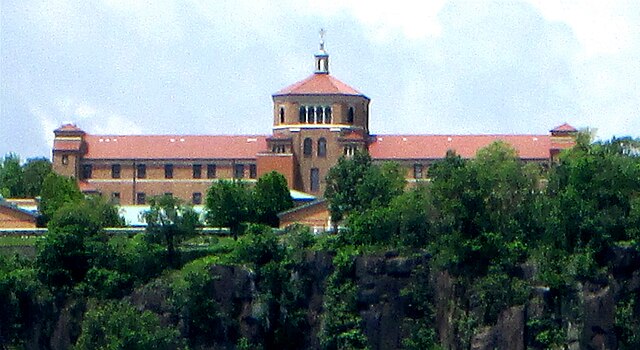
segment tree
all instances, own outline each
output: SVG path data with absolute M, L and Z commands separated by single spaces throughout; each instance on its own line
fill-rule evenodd
M 150 209 L 144 213 L 144 218 L 147 225 L 147 233 L 160 238 L 167 247 L 167 255 L 169 266 L 176 266 L 177 263 L 176 258 L 175 245 L 184 238 L 195 234 L 195 230 L 199 223 L 198 214 L 190 207 L 186 205 L 179 199 L 170 195 L 162 195 L 164 196 L 153 197 L 149 199 Z
M 277 215 L 278 213 L 293 207 L 293 202 L 284 176 L 276 171 L 272 171 L 259 178 L 253 192 L 253 198 L 252 203 L 257 221 L 261 223 L 269 225 L 273 227 L 277 227 L 279 221 Z
M 330 169 L 326 179 L 326 184 L 325 197 L 329 202 L 329 209 L 332 221 L 336 223 L 342 220 L 348 214 L 359 207 L 359 202 L 357 192 L 358 185 L 362 182 L 371 165 L 371 158 L 369 154 L 365 152 L 356 152 L 352 158 L 341 157 L 336 165 Z
M 46 320 L 52 319 L 53 311 L 51 296 L 47 291 L 45 286 L 39 282 L 33 260 L 20 258 L 17 254 L 12 257 L 0 253 L 0 306 L 0 349 L 25 348 L 29 338 L 34 339 L 34 330 Z
M 593 250 L 600 265 L 605 263 L 607 252 L 614 242 L 635 239 L 637 230 L 635 214 L 637 199 L 640 192 L 640 160 L 637 149 L 638 141 L 626 138 L 580 146 L 566 152 L 560 157 L 560 162 L 551 172 L 547 191 L 550 203 L 550 212 L 546 242 L 557 248 L 569 253 L 586 248 Z
M 208 225 L 218 227 L 228 227 L 235 240 L 237 239 L 242 223 L 247 221 L 251 218 L 249 207 L 251 193 L 247 188 L 244 183 L 237 181 L 232 182 L 223 180 L 215 183 L 210 187 L 207 194 L 206 203 L 207 214 L 206 215 L 206 221 Z
M 91 207 L 96 214 L 100 221 L 100 227 L 120 227 L 125 226 L 125 222 L 123 217 L 121 217 L 118 211 L 118 208 L 107 201 L 104 197 L 95 195 L 91 195 L 86 197 L 83 201 L 87 205 Z
M 329 209 L 334 223 L 343 219 L 348 215 L 355 212 L 361 212 L 382 206 L 386 206 L 397 196 L 403 193 L 405 185 L 404 173 L 401 167 L 395 163 L 385 163 L 379 166 L 373 164 L 370 155 L 365 152 L 357 152 L 352 158 L 341 157 L 337 165 L 330 169 L 326 179 L 327 185 L 325 196 L 329 202 Z
M 86 274 L 95 260 L 104 255 L 101 251 L 105 246 L 106 236 L 101 235 L 101 217 L 88 202 L 79 201 L 66 203 L 56 211 L 48 225 L 48 233 L 39 244 L 36 263 L 41 280 L 54 290 L 60 290 L 64 292 L 84 280 Z
M 10 153 L 5 156 L 0 167 L 0 193 L 9 197 L 25 197 L 24 183 L 23 170 L 20 164 L 20 159 L 18 155 L 14 153 Z
M 52 172 L 52 166 L 50 161 L 45 158 L 32 158 L 27 160 L 26 164 L 23 166 L 24 174 L 24 188 L 26 197 L 35 197 L 40 196 L 44 180 L 48 174 Z
M 494 264 L 511 268 L 524 258 L 525 234 L 530 228 L 530 217 L 535 216 L 533 204 L 539 193 L 537 189 L 538 181 L 535 175 L 530 173 L 531 169 L 519 161 L 514 150 L 505 143 L 496 142 L 478 151 L 476 159 L 467 162 L 453 153 L 448 154 L 444 160 L 433 165 L 430 171 L 431 179 L 430 187 L 436 214 L 432 221 L 433 236 L 435 240 L 432 247 L 438 262 L 455 274 L 465 274 L 469 276 L 480 276 L 487 272 L 489 265 Z
M 148 310 L 140 311 L 126 301 L 111 301 L 103 304 L 90 306 L 83 319 L 81 327 L 82 331 L 74 349 L 82 350 L 87 349 L 130 349 L 134 350 L 153 349 L 185 349 L 185 344 L 181 338 L 178 330 L 163 326 L 158 315 Z
M 372 208 L 388 206 L 394 198 L 402 194 L 406 185 L 405 175 L 403 170 L 396 162 L 387 162 L 380 165 L 370 165 L 365 173 L 363 178 L 356 188 L 356 194 L 357 202 L 354 206 L 355 211 L 363 211 Z
M 39 204 L 39 211 L 44 218 L 44 222 L 47 222 L 54 215 L 57 210 L 67 203 L 80 202 L 84 197 L 78 187 L 76 182 L 71 178 L 65 177 L 52 172 L 46 176 L 42 186 L 41 196 L 41 200 Z

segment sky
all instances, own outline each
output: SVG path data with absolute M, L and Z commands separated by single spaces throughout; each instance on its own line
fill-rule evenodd
M 595 130 L 598 139 L 626 136 L 640 137 L 640 1 L 543 0 L 501 1 L 441 0 L 419 1 L 325 0 L 321 1 L 163 0 L 0 0 L 0 155 L 15 151 L 24 159 L 39 156 L 50 157 L 54 128 L 71 121 L 90 134 L 270 134 L 272 124 L 272 93 L 312 74 L 320 27 L 326 30 L 325 47 L 330 56 L 330 73 L 371 98 L 370 131 L 377 134 L 547 134 L 550 129 L 564 123 Z

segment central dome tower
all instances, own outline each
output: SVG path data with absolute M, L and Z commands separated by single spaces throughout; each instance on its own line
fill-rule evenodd
M 323 195 L 325 187 L 324 180 L 329 169 L 336 164 L 341 155 L 351 155 L 357 150 L 366 150 L 369 133 L 369 105 L 370 99 L 360 92 L 330 75 L 329 70 L 329 56 L 325 48 L 322 30 L 319 50 L 315 55 L 314 73 L 302 80 L 282 89 L 273 95 L 273 136 L 267 140 L 270 153 L 292 154 L 293 158 L 294 170 L 293 188 L 319 196 Z

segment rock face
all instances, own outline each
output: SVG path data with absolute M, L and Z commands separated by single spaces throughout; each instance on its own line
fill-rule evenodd
M 484 327 L 480 332 L 476 333 L 472 341 L 471 348 L 475 350 L 506 349 L 519 350 L 525 350 L 525 344 L 524 334 L 525 328 L 525 315 L 523 306 L 515 306 L 503 311 L 499 317 L 495 326 L 491 327 Z
M 359 288 L 357 298 L 358 306 L 363 322 L 363 330 L 368 339 L 370 349 L 400 349 L 402 340 L 405 336 L 401 325 L 406 313 L 407 303 L 407 298 L 403 296 L 401 292 L 411 281 L 412 273 L 418 264 L 426 263 L 426 259 L 395 257 L 391 254 L 383 256 L 364 256 L 356 259 L 356 282 Z
M 581 344 L 587 349 L 617 349 L 616 338 L 614 332 L 614 323 L 615 303 L 611 288 L 607 285 L 601 286 L 590 283 L 585 283 L 583 290 L 583 319 Z
M 544 286 L 533 288 L 527 304 L 507 308 L 500 313 L 495 324 L 465 328 L 459 321 L 467 315 L 469 307 L 458 303 L 464 287 L 445 271 L 437 272 L 432 271 L 424 282 L 433 293 L 433 328 L 441 346 L 447 349 L 472 349 L 476 350 L 507 349 L 521 350 L 545 348 L 532 341 L 537 335 L 529 323 L 544 314 L 567 307 L 552 304 L 549 298 L 549 289 Z M 429 269 L 430 256 L 401 257 L 395 251 L 384 254 L 358 256 L 354 264 L 353 281 L 357 287 L 357 312 L 362 320 L 361 328 L 367 339 L 369 349 L 403 349 L 403 339 L 410 335 L 403 321 L 410 315 L 416 316 L 415 307 L 403 291 L 412 283 L 416 283 L 417 270 Z M 615 314 L 617 301 L 623 296 L 640 296 L 640 255 L 635 249 L 617 249 L 611 274 L 598 283 L 585 283 L 576 287 L 574 299 L 568 302 L 572 311 L 564 315 L 561 328 L 568 349 L 617 349 Z M 243 267 L 212 265 L 208 271 L 215 279 L 207 287 L 207 294 L 219 304 L 222 312 L 234 318 L 238 338 L 244 337 L 250 340 L 259 340 L 262 336 L 258 322 L 264 308 L 258 295 L 255 274 Z M 290 274 L 292 279 L 304 278 L 311 281 L 305 295 L 306 328 L 304 349 L 321 349 L 318 336 L 321 330 L 324 310 L 323 306 L 326 281 L 334 269 L 332 253 L 314 251 L 306 253 L 302 268 Z M 160 279 L 139 289 L 129 297 L 134 306 L 156 312 L 165 323 L 185 327 L 169 304 L 171 290 Z M 80 305 L 70 306 L 61 314 L 55 329 L 52 349 L 67 348 L 77 336 L 77 325 L 83 309 Z M 215 344 L 214 349 L 234 349 L 235 343 Z

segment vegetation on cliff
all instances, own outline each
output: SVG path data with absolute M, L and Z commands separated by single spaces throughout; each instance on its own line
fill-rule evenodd
M 129 237 L 108 237 L 100 228 L 117 223 L 117 215 L 106 203 L 70 195 L 54 206 L 47 237 L 39 242 L 36 260 L 0 256 L 0 336 L 1 345 L 29 348 L 123 348 L 204 349 L 208 348 L 265 349 L 493 348 L 536 349 L 577 347 L 639 348 L 640 297 L 640 149 L 638 140 L 616 139 L 592 144 L 583 141 L 561 155 L 557 164 L 524 164 L 506 144 L 494 143 L 469 161 L 452 153 L 429 169 L 430 181 L 404 189 L 401 168 L 393 164 L 375 165 L 364 153 L 341 161 L 329 174 L 327 195 L 333 217 L 344 220 L 339 232 L 316 236 L 300 226 L 280 232 L 258 223 L 273 224 L 273 208 L 290 203 L 265 200 L 282 186 L 278 177 L 262 184 L 262 210 L 248 205 L 252 192 L 237 183 L 219 183 L 209 192 L 208 207 L 229 209 L 228 215 L 209 216 L 209 222 L 233 227 L 237 238 L 198 235 L 194 214 L 180 203 L 162 197 L 153 202 L 147 233 Z M 507 340 L 504 334 L 517 323 L 523 326 Z M 229 199 L 242 199 L 235 211 Z M 225 191 L 247 195 L 230 196 Z

